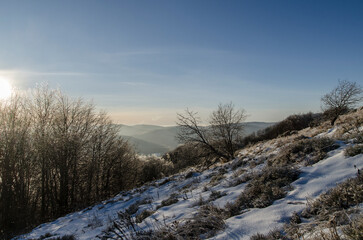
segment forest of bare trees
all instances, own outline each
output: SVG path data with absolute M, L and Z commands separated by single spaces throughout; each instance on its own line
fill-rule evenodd
M 118 126 L 112 123 L 104 112 L 98 113 L 93 105 L 80 99 L 71 99 L 60 92 L 51 90 L 45 86 L 41 86 L 27 96 L 14 94 L 11 98 L 6 101 L 1 102 L 0 109 L 0 238 L 8 238 L 11 234 L 44 221 L 49 220 L 114 195 L 124 189 L 135 186 L 137 175 L 137 169 L 134 152 L 127 142 L 118 135 Z

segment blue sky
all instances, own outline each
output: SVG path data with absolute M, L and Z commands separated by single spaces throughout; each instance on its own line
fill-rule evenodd
M 101 109 L 106 109 L 116 122 L 130 124 L 151 124 L 174 125 L 177 113 L 188 107 L 197 111 L 205 118 L 220 103 L 232 102 L 239 108 L 244 108 L 249 115 L 248 121 L 279 121 L 290 114 L 320 110 L 320 96 L 334 88 L 340 78 L 363 83 L 363 1 L 242 1 L 214 1 L 210 0 L 180 1 L 173 0 L 161 1 L 118 1 L 114 0 L 100 1 L 85 0 L 71 1 L 30 1 L 10 0 L 0 2 L 0 76 L 7 77 L 16 88 L 25 89 L 34 87 L 37 83 L 48 82 L 50 86 L 59 87 L 68 95 L 92 100 Z

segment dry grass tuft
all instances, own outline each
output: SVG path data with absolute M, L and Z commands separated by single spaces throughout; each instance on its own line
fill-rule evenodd
M 305 217 L 310 217 L 315 216 L 322 220 L 328 220 L 330 216 L 334 213 L 351 207 L 363 202 L 363 175 L 358 175 L 356 178 L 350 179 L 330 190 L 326 193 L 322 195 L 314 201 L 308 202 L 307 208 L 303 211 L 302 215 Z
M 266 234 L 264 234 L 258 233 L 252 236 L 251 236 L 250 240 L 286 240 L 289 238 L 286 238 L 283 234 L 281 230 L 276 230 L 278 229 L 274 230 L 273 230 Z
M 171 194 L 168 199 L 163 200 L 161 203 L 161 205 L 157 206 L 157 210 L 158 209 L 162 207 L 171 205 L 177 203 L 179 201 L 178 198 L 177 194 Z
M 350 146 L 346 148 L 344 153 L 346 157 L 352 157 L 363 153 L 363 145 L 361 144 L 355 144 L 357 145 Z
M 296 163 L 301 162 L 305 160 L 307 165 L 313 164 L 323 159 L 328 155 L 326 153 L 339 147 L 335 142 L 335 141 L 329 138 L 313 138 L 311 139 L 305 139 L 299 140 L 288 146 L 283 149 L 269 164 L 274 165 L 284 165 Z
M 143 211 L 135 217 L 135 219 L 136 223 L 140 223 L 145 219 L 153 214 L 154 214 L 155 211 L 149 210 L 145 210 Z
M 356 206 L 363 202 L 363 176 L 360 175 L 355 178 L 347 180 L 324 194 L 323 194 L 313 201 L 309 201 L 305 210 L 301 214 L 303 217 L 312 219 L 308 222 L 303 223 L 295 222 L 293 218 L 292 218 L 289 224 L 285 226 L 286 235 L 289 239 L 324 240 L 359 240 L 363 239 L 363 214 Z
M 219 231 L 224 229 L 225 225 L 224 221 L 222 217 L 224 211 L 212 205 L 203 205 L 199 210 L 195 216 L 191 219 L 186 220 L 181 222 L 176 221 L 171 224 L 164 226 L 153 232 L 151 237 L 146 239 L 161 239 L 165 240 L 192 239 L 203 239 L 212 237 Z
M 281 198 L 285 196 L 286 192 L 286 187 L 290 186 L 290 183 L 297 179 L 299 175 L 299 171 L 291 167 L 287 166 L 282 166 L 274 167 L 266 166 L 260 173 L 253 175 L 252 180 L 248 184 L 245 189 L 235 202 L 226 204 L 226 213 L 227 217 L 238 215 L 243 209 L 252 208 L 263 208 L 268 206 L 272 204 L 276 200 Z

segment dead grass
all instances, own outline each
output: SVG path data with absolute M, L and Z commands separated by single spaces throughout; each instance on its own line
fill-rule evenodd
M 233 179 L 230 183 L 229 186 L 232 187 L 239 185 L 243 183 L 245 183 L 251 180 L 255 175 L 252 173 L 246 173 L 238 177 Z
M 157 210 L 158 209 L 162 207 L 171 205 L 177 203 L 179 201 L 177 195 L 178 194 L 171 194 L 168 199 L 163 200 L 161 203 L 161 205 L 157 206 Z
M 339 126 L 338 130 L 335 134 L 334 136 L 337 137 L 342 137 L 345 135 L 346 138 L 350 138 L 354 137 L 354 135 L 358 134 L 362 135 L 362 130 L 361 132 L 360 128 L 363 124 L 363 109 L 358 109 L 354 111 L 344 115 L 341 115 L 336 122 L 336 125 Z
M 313 201 L 308 201 L 307 207 L 301 214 L 302 217 L 310 219 L 304 223 L 297 222 L 292 218 L 289 224 L 284 227 L 286 235 L 289 239 L 324 240 L 359 240 L 363 239 L 363 214 L 359 208 L 355 207 L 363 202 L 363 176 L 360 175 L 355 178 L 349 179 L 323 194 Z
M 343 233 L 348 239 L 353 240 L 359 240 L 363 239 L 363 214 L 360 214 L 359 216 L 350 221 L 350 222 L 347 226 L 343 227 L 342 231 Z
M 226 213 L 227 217 L 238 215 L 243 209 L 252 208 L 262 208 L 266 207 L 270 205 L 276 200 L 281 198 L 285 196 L 287 188 L 290 184 L 292 182 L 297 179 L 299 175 L 299 171 L 289 166 L 285 166 L 271 167 L 267 166 L 259 173 L 254 174 L 245 189 L 235 202 L 226 204 Z
M 134 203 L 127 208 L 126 211 L 128 214 L 132 215 L 136 213 L 141 205 L 148 204 L 149 204 L 153 201 L 152 200 L 151 198 L 146 198 L 139 200 Z
M 187 220 L 178 230 L 178 234 L 184 239 L 199 239 L 202 234 L 204 238 L 212 237 L 220 230 L 225 229 L 225 224 L 222 215 L 223 215 L 223 211 L 217 207 L 213 205 L 203 205 L 199 210 L 197 214 L 191 220 Z
M 217 232 L 222 230 L 226 227 L 222 216 L 224 211 L 213 205 L 208 205 L 203 205 L 198 211 L 193 218 L 185 220 L 179 221 L 175 221 L 171 224 L 160 227 L 154 231 L 149 238 L 143 238 L 146 239 L 159 239 L 163 240 L 196 239 L 194 240 L 209 238 L 214 236 Z
M 363 214 L 361 213 L 359 214 L 353 214 L 347 215 L 347 220 L 345 224 L 340 226 L 335 222 L 333 217 L 328 221 L 314 221 L 309 223 L 299 224 L 290 224 L 285 226 L 285 236 L 289 239 L 319 240 L 363 240 Z
M 139 214 L 137 215 L 135 219 L 136 223 L 140 223 L 145 219 L 153 214 L 154 214 L 155 211 L 149 210 L 145 210 L 143 211 Z
M 109 239 L 119 240 L 144 239 L 151 239 L 152 234 L 152 230 L 142 230 L 137 224 L 135 218 L 126 212 L 121 212 L 121 211 L 116 214 L 118 214 L 118 218 L 112 222 L 110 226 L 104 231 L 99 235 L 96 238 L 104 240 Z
M 322 220 L 328 220 L 331 215 L 335 212 L 349 208 L 363 202 L 363 175 L 361 174 L 355 178 L 349 179 L 330 190 L 326 193 L 321 195 L 320 197 L 313 201 L 309 201 L 306 209 L 302 213 L 304 217 L 310 217 L 315 216 Z
M 273 230 L 266 234 L 257 233 L 250 237 L 250 240 L 289 240 L 283 234 L 281 230 L 275 229 L 277 230 Z
M 219 182 L 225 178 L 224 173 L 218 173 L 218 174 L 212 177 L 209 183 L 211 186 L 215 186 L 215 185 L 219 184 Z
M 220 191 L 216 191 L 212 190 L 211 195 L 210 193 L 209 200 L 210 202 L 215 200 L 224 196 L 226 196 L 226 193 L 221 193 Z
M 326 153 L 339 147 L 335 142 L 335 141 L 329 138 L 313 138 L 311 139 L 302 139 L 295 142 L 283 148 L 279 154 L 269 162 L 269 164 L 278 166 L 297 163 L 305 161 L 306 165 L 313 164 L 323 159 L 328 155 Z
M 344 153 L 346 157 L 352 157 L 363 153 L 363 144 L 355 144 L 357 145 L 350 146 L 346 148 Z

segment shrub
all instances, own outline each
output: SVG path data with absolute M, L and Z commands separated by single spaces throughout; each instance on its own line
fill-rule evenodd
M 218 184 L 223 178 L 224 180 L 224 173 L 220 173 L 222 172 L 219 173 L 211 178 L 211 179 L 209 183 L 210 185 L 214 186 Z
M 352 157 L 363 153 L 363 145 L 355 144 L 357 145 L 351 146 L 350 146 L 346 148 L 344 153 L 346 157 Z
M 264 235 L 265 234 L 258 233 L 252 236 L 251 236 L 250 240 L 283 240 L 288 239 L 283 235 L 281 230 L 273 230 L 268 233 Z
M 359 240 L 363 239 L 363 216 L 361 212 L 359 215 L 353 215 L 349 217 L 347 213 L 345 213 L 346 221 L 343 226 L 338 227 L 339 224 L 335 221 L 335 217 L 333 217 L 328 221 L 316 221 L 306 224 L 298 224 L 292 223 L 285 225 L 284 229 L 285 231 L 285 239 L 303 239 L 326 240 Z
M 98 227 L 102 226 L 103 222 L 102 221 L 98 216 L 94 214 L 91 218 L 88 219 L 88 223 L 87 227 L 91 227 L 89 228 L 94 229 Z
M 241 168 L 237 170 L 233 172 L 233 173 L 232 177 L 235 178 L 239 177 L 240 176 L 246 172 L 246 169 L 243 169 Z
M 363 215 L 355 206 L 363 202 L 363 176 L 360 175 L 355 178 L 349 179 L 326 192 L 313 201 L 308 201 L 307 206 L 300 215 L 306 218 L 314 217 L 314 220 L 309 224 L 304 223 L 300 225 L 300 221 L 294 220 L 294 214 L 289 223 L 285 227 L 286 236 L 290 239 L 317 239 L 315 240 L 341 239 L 354 240 L 363 239 Z
M 327 220 L 332 213 L 341 210 L 347 209 L 352 206 L 356 205 L 363 202 L 363 175 L 358 175 L 356 178 L 350 179 L 340 184 L 334 188 L 325 193 L 320 196 L 315 200 L 309 202 L 307 208 L 303 211 L 302 215 L 305 217 L 318 216 L 319 219 Z
M 155 212 L 150 210 L 149 210 L 146 210 L 142 211 L 138 216 L 137 214 L 135 221 L 137 222 L 135 223 L 140 223 L 145 219 L 150 216 Z
M 174 150 L 169 152 L 162 157 L 165 159 L 173 163 L 174 167 L 173 172 L 175 173 L 180 171 L 186 168 L 194 166 L 201 164 L 206 160 L 207 154 L 206 155 L 205 150 L 200 144 L 194 143 L 187 143 L 178 147 Z
M 353 142 L 354 143 L 358 144 L 359 143 L 363 143 L 363 134 L 359 133 L 361 134 L 355 134 L 355 136 Z
M 171 205 L 178 202 L 178 199 L 176 194 L 171 194 L 168 199 L 163 200 L 161 203 L 162 204 L 158 206 L 157 209 L 161 208 L 162 207 Z
M 157 185 L 160 186 L 161 186 L 166 184 L 170 182 L 170 178 L 167 178 L 165 179 L 161 182 Z
M 343 232 L 346 237 L 350 240 L 359 240 L 363 239 L 363 216 L 361 213 L 358 217 L 353 219 L 347 226 L 343 227 Z
M 295 224 L 300 224 L 302 222 L 301 219 L 300 215 L 296 212 L 294 212 L 291 217 L 290 219 L 290 223 Z
M 235 170 L 240 167 L 246 164 L 247 162 L 243 160 L 245 159 L 241 158 L 240 159 L 234 160 L 231 165 L 232 170 Z
M 232 203 L 233 202 L 227 202 L 225 206 L 225 218 L 227 218 L 227 219 L 233 216 L 239 215 L 241 211 L 242 208 L 239 203 L 241 203 L 238 200 Z
M 75 236 L 71 235 L 65 235 L 61 237 L 59 237 L 53 240 L 76 240 Z
M 99 235 L 96 237 L 103 240 L 110 239 L 126 239 L 124 240 L 131 239 L 152 239 L 148 237 L 150 237 L 152 233 L 152 230 L 148 230 L 146 231 L 141 229 L 137 224 L 134 218 L 129 214 L 125 212 L 119 212 L 117 213 L 118 217 L 106 230 L 102 232 L 103 233 Z
M 312 164 L 317 162 L 323 159 L 328 155 L 326 153 L 339 147 L 332 139 L 328 138 L 314 138 L 312 139 L 303 139 L 296 142 L 284 148 L 272 161 L 272 165 L 283 165 L 290 164 L 303 161 L 303 160 L 307 160 L 307 164 Z M 309 158 L 305 157 L 309 154 Z
M 53 237 L 56 236 L 50 233 L 46 233 L 46 234 L 40 236 L 37 240 L 43 240 L 47 239 L 52 240 L 76 240 L 76 237 L 73 235 L 65 235 L 61 237 Z
M 193 207 L 196 206 L 202 206 L 206 204 L 207 203 L 203 198 L 200 193 L 198 200 L 193 203 L 192 205 Z
M 224 221 L 222 217 L 224 211 L 212 205 L 205 205 L 200 207 L 198 211 L 193 218 L 187 220 L 181 221 L 175 221 L 168 225 L 163 225 L 159 222 L 155 222 L 155 224 L 149 226 L 154 228 L 145 232 L 141 232 L 137 226 L 134 227 L 135 231 L 133 230 L 132 238 L 127 238 L 123 236 L 119 239 L 143 239 L 160 240 L 195 239 L 208 238 L 212 237 L 219 231 L 224 229 L 225 225 Z
M 182 221 L 175 221 L 168 225 L 157 222 L 150 225 L 151 229 L 143 230 L 138 226 L 136 220 L 130 215 L 124 212 L 119 212 L 118 217 L 107 230 L 103 232 L 103 234 L 98 236 L 99 239 L 162 239 L 166 240 L 179 239 L 196 239 L 213 237 L 217 232 L 225 228 L 225 224 L 223 218 L 224 211 L 221 209 L 213 205 L 202 205 L 193 218 Z M 152 212 L 148 212 L 145 216 Z
M 140 200 L 139 200 L 132 204 L 126 209 L 126 213 L 130 215 L 131 215 L 135 214 L 138 210 L 140 205 L 147 204 L 148 204 L 152 202 L 152 199 L 150 198 L 145 198 Z
M 251 173 L 247 173 L 249 174 L 245 174 L 237 178 L 233 179 L 234 180 L 230 182 L 229 186 L 232 187 L 239 185 L 243 183 L 245 183 L 252 179 L 253 178 L 253 174 Z
M 253 144 L 260 141 L 268 140 L 273 139 L 281 135 L 288 135 L 295 131 L 298 131 L 313 125 L 318 125 L 322 120 L 322 114 L 318 113 L 314 114 L 310 112 L 306 114 L 292 115 L 288 117 L 282 121 L 276 124 L 265 129 L 261 130 L 246 137 L 242 140 L 243 145 Z
M 126 210 L 127 213 L 131 215 L 136 213 L 138 211 L 140 204 L 139 200 L 138 202 L 137 200 L 136 202 L 129 206 Z
M 191 220 L 187 220 L 184 224 L 178 226 L 177 231 L 177 235 L 184 239 L 200 239 L 201 235 L 203 235 L 203 238 L 209 238 L 215 235 L 219 231 L 225 229 L 225 224 L 223 218 L 223 211 L 219 208 L 213 205 L 203 205 L 199 210 L 197 214 Z
M 46 233 L 40 236 L 38 240 L 41 240 L 52 237 L 53 235 L 54 237 L 54 235 L 48 232 L 49 233 Z
M 190 171 L 185 175 L 185 179 L 187 179 L 193 177 L 195 173 L 194 171 Z
M 267 237 L 264 235 L 260 233 L 256 233 L 258 234 L 254 234 L 254 235 L 250 237 L 250 240 L 267 240 Z
M 169 162 L 164 160 L 164 159 L 154 156 L 148 156 L 147 158 L 142 160 L 141 172 L 139 176 L 139 181 L 140 183 L 144 183 L 159 179 L 172 173 L 172 164 Z
M 299 171 L 295 169 L 288 166 L 278 167 L 271 167 L 267 166 L 259 173 L 254 175 L 251 180 L 248 184 L 245 189 L 234 203 L 226 204 L 226 209 L 227 217 L 230 217 L 239 214 L 240 211 L 247 208 L 261 208 L 266 207 L 272 204 L 276 200 L 281 198 L 285 196 L 286 192 L 286 187 L 292 182 L 297 179 L 299 175 Z
M 219 191 L 213 191 L 213 189 L 209 197 L 209 201 L 213 201 L 217 199 L 227 195 L 226 193 L 222 193 Z

